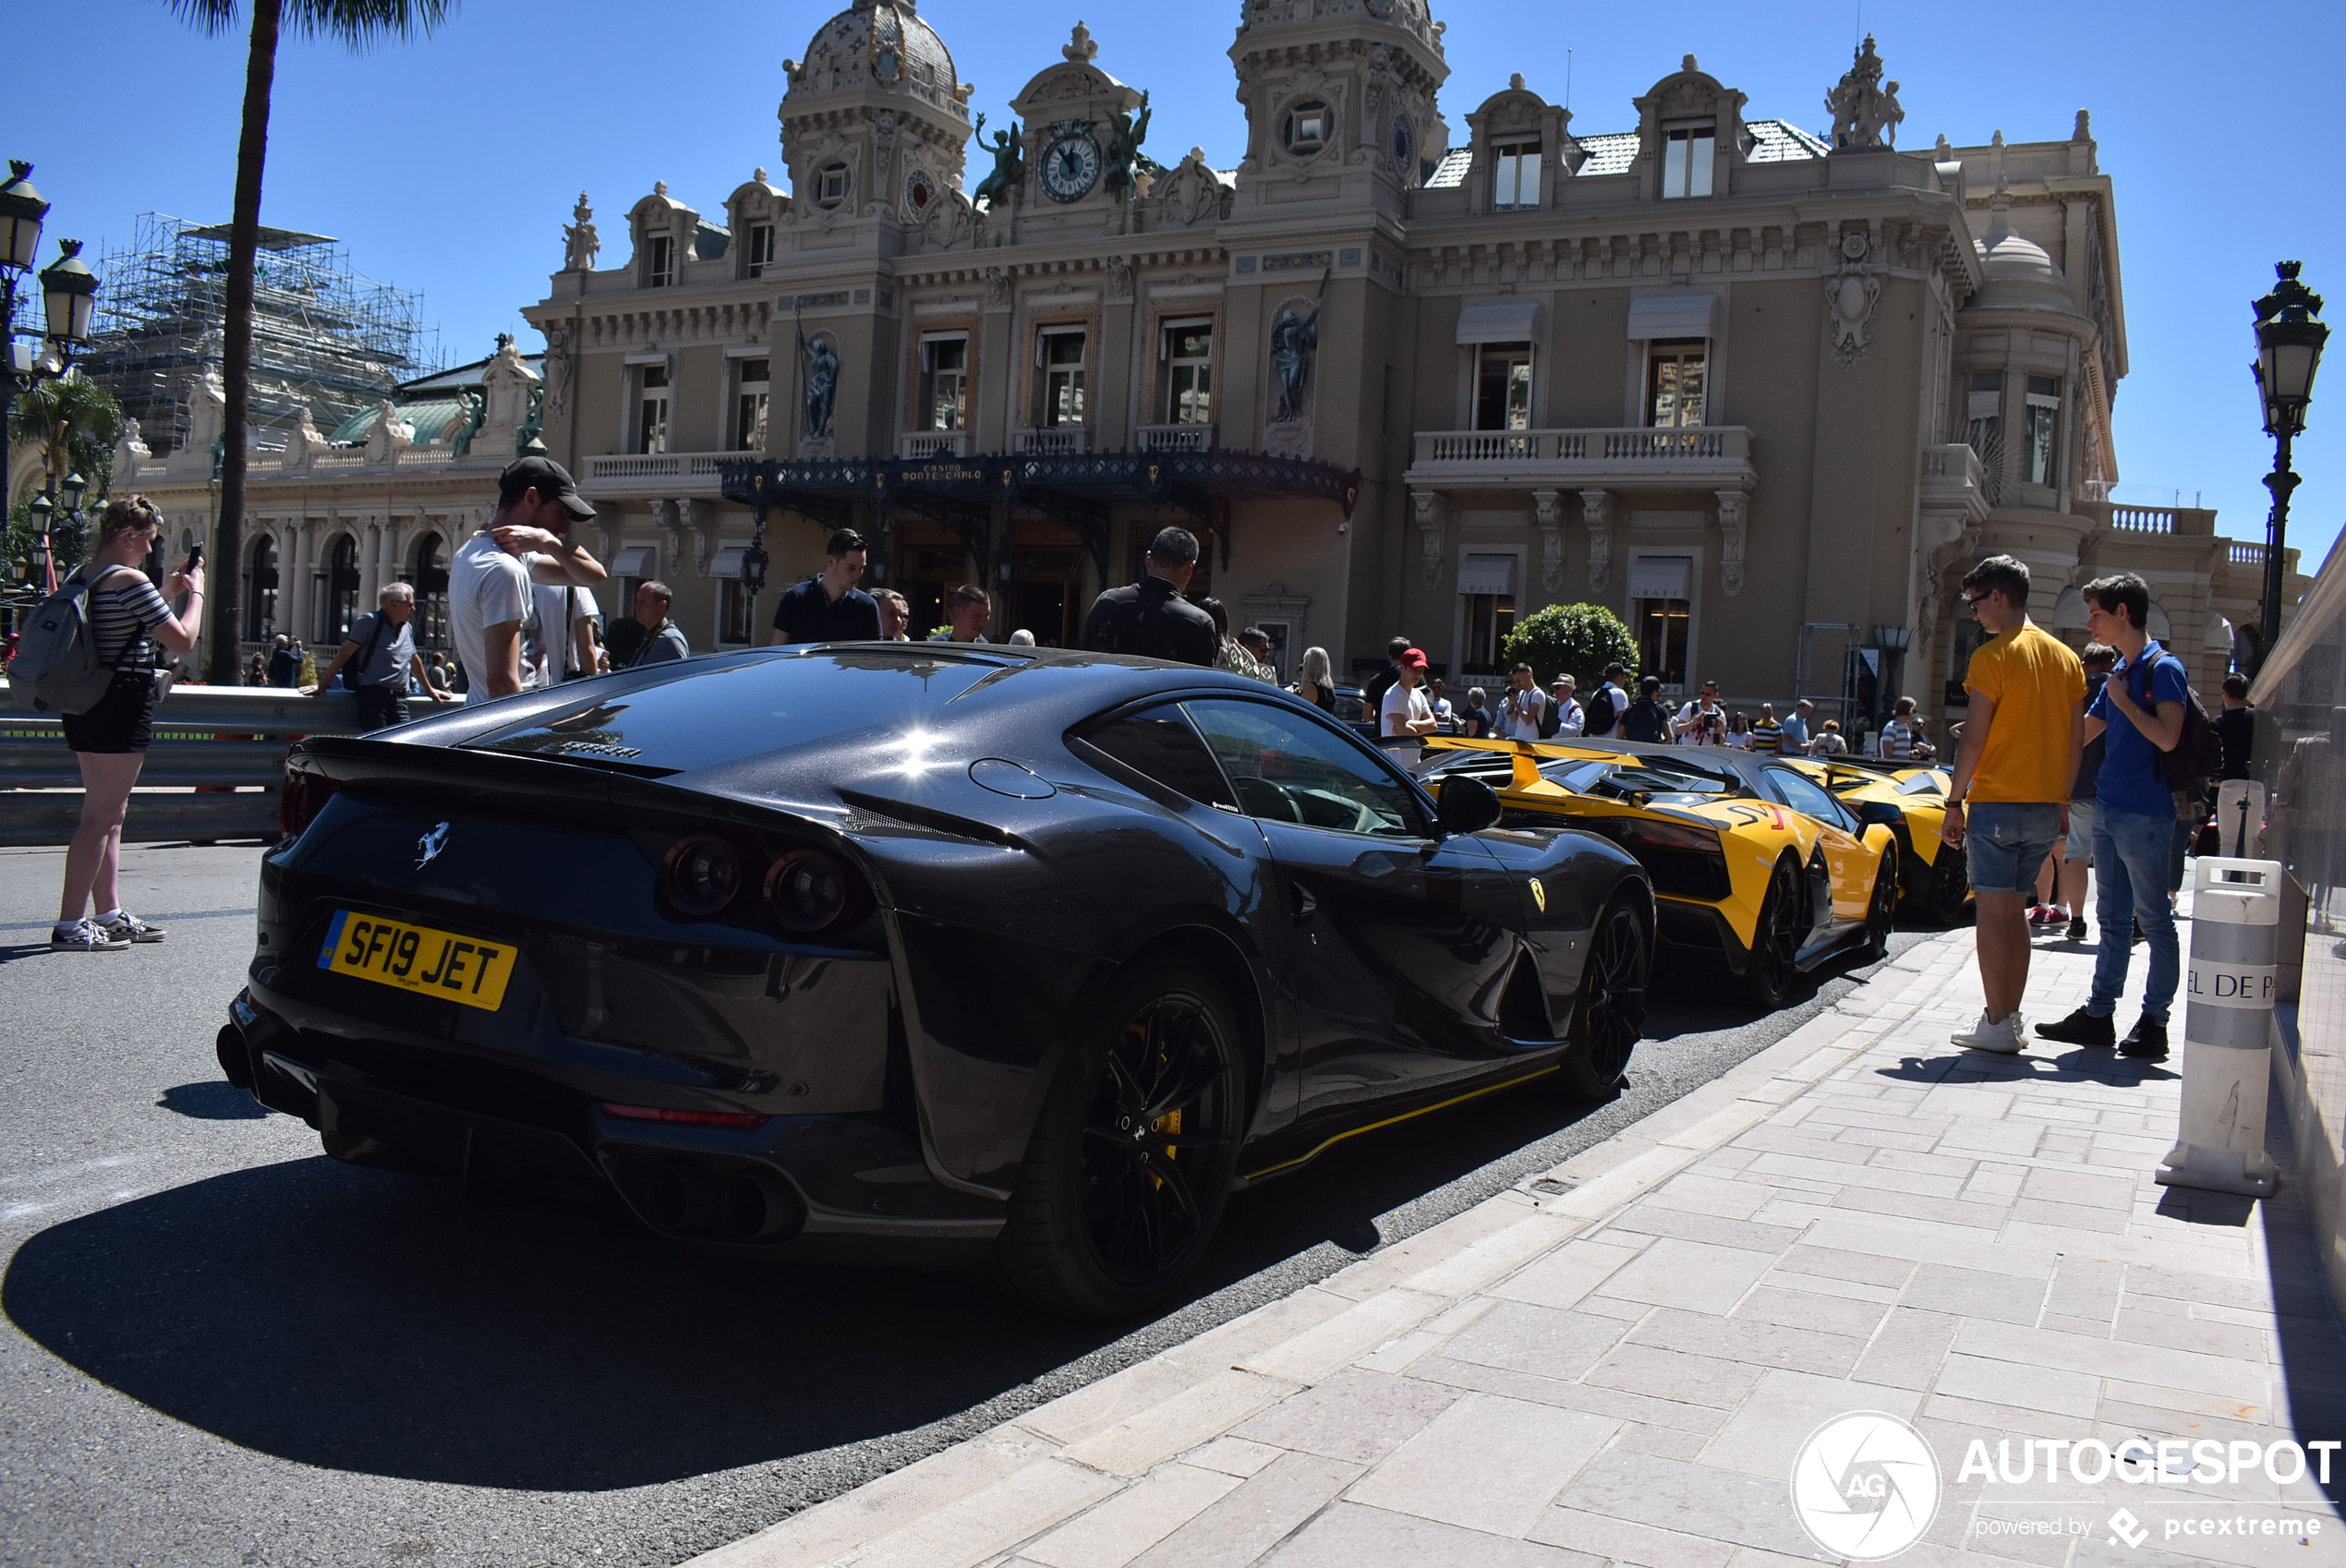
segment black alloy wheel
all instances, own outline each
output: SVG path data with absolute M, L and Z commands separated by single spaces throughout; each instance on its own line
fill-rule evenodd
M 1604 1103 L 1618 1096 L 1631 1055 L 1644 1032 L 1652 943 L 1635 901 L 1625 894 L 1609 905 L 1590 933 L 1589 951 L 1574 1008 L 1569 1046 L 1555 1073 L 1542 1080 L 1557 1096 L 1574 1103 Z
M 1070 1051 L 1045 1103 L 990 1267 L 999 1283 L 1037 1307 L 1070 1316 L 1108 1320 L 1143 1312 L 1169 1296 L 1203 1254 L 1222 1214 L 1242 1133 L 1243 1099 L 1237 1031 L 1230 1006 L 1214 976 L 1191 960 L 1171 959 L 1137 965 L 1112 986 L 1093 1032 Z
M 1746 1000 L 1768 1011 L 1782 1006 L 1790 995 L 1796 974 L 1796 962 L 1806 924 L 1803 916 L 1799 874 L 1790 858 L 1780 858 L 1772 871 L 1755 930 L 1754 941 L 1739 983 Z
M 1862 962 L 1871 964 L 1888 958 L 1890 938 L 1894 929 L 1898 901 L 1898 852 L 1894 846 L 1884 849 L 1869 901 L 1864 937 L 1859 952 Z
M 1941 927 L 1951 928 L 1963 923 L 1970 891 L 1967 874 L 1967 853 L 1963 847 L 1941 844 L 1936 863 L 1923 873 L 1929 879 L 1929 892 L 1926 906 L 1930 918 Z

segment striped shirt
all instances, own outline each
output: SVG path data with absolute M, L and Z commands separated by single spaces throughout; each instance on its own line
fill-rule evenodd
M 110 668 L 128 669 L 152 664 L 151 631 L 173 617 L 170 609 L 149 578 L 133 569 L 117 569 L 107 573 L 89 596 L 89 614 L 93 638 L 93 650 L 100 662 Z

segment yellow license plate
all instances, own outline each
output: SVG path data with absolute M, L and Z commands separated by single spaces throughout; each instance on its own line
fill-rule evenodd
M 334 913 L 318 963 L 322 969 L 486 1010 L 498 1009 L 514 968 L 515 950 L 511 945 L 487 942 L 428 927 L 344 910 Z

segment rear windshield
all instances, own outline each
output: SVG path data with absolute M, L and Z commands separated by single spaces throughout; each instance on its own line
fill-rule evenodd
M 927 723 L 948 702 L 999 669 L 997 661 L 926 652 L 923 645 L 910 645 L 901 653 L 881 648 L 757 658 L 733 665 L 717 664 L 644 689 L 613 693 L 606 682 L 582 682 L 575 704 L 466 742 L 467 747 L 593 763 L 690 771 L 799 744 L 871 731 L 899 740 Z

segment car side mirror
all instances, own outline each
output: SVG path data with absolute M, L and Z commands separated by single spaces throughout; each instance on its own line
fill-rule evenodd
M 1496 824 L 1502 815 L 1502 805 L 1498 796 L 1486 782 L 1467 773 L 1453 773 L 1442 779 L 1438 800 L 1437 824 L 1445 837 L 1480 832 Z

